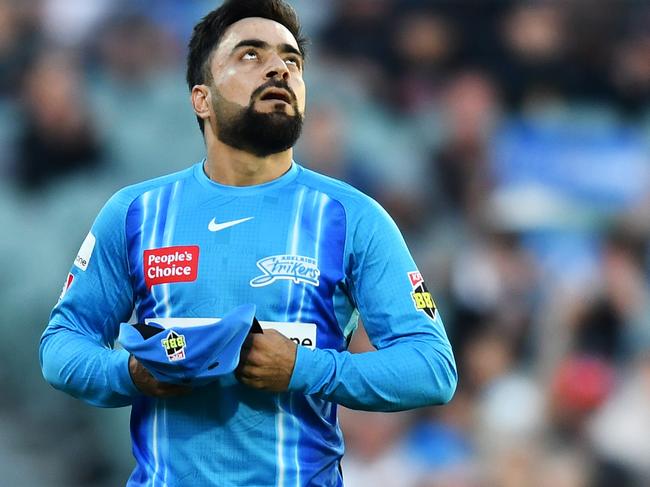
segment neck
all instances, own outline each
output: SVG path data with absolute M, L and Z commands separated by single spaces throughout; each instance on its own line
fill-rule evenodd
M 250 153 L 225 145 L 221 141 L 213 139 L 208 141 L 207 157 L 204 169 L 210 179 L 221 184 L 231 186 L 249 186 L 262 184 L 278 178 L 288 171 L 291 167 L 293 150 L 291 149 L 264 157 L 258 157 Z

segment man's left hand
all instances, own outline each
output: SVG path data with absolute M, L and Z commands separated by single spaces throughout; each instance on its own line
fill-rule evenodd
M 250 387 L 275 392 L 283 392 L 287 390 L 293 372 L 297 350 L 297 344 L 274 329 L 267 329 L 263 334 L 251 333 L 247 338 L 242 347 L 240 363 L 236 370 L 236 376 L 240 382 Z

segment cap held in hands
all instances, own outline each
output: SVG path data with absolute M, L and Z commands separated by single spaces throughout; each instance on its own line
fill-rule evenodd
M 146 324 L 140 323 L 134 325 L 126 323 L 120 324 L 119 343 L 149 370 L 156 379 L 163 382 L 196 386 L 204 385 L 215 380 L 220 376 L 232 372 L 238 365 L 242 344 L 250 332 L 262 332 L 261 328 L 255 317 L 256 305 L 248 304 L 233 309 L 221 319 L 206 325 L 165 327 L 153 320 Z

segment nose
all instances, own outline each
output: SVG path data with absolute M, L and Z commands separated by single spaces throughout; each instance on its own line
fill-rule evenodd
M 269 79 L 280 77 L 286 81 L 290 78 L 290 74 L 289 70 L 284 61 L 281 57 L 277 55 L 273 55 L 270 59 L 267 67 L 266 74 L 266 78 Z

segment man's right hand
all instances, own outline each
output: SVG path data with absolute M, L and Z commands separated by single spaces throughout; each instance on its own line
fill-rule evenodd
M 130 375 L 136 387 L 144 394 L 148 396 L 163 398 L 185 395 L 191 392 L 191 387 L 161 382 L 156 379 L 132 354 L 129 359 L 129 369 Z

